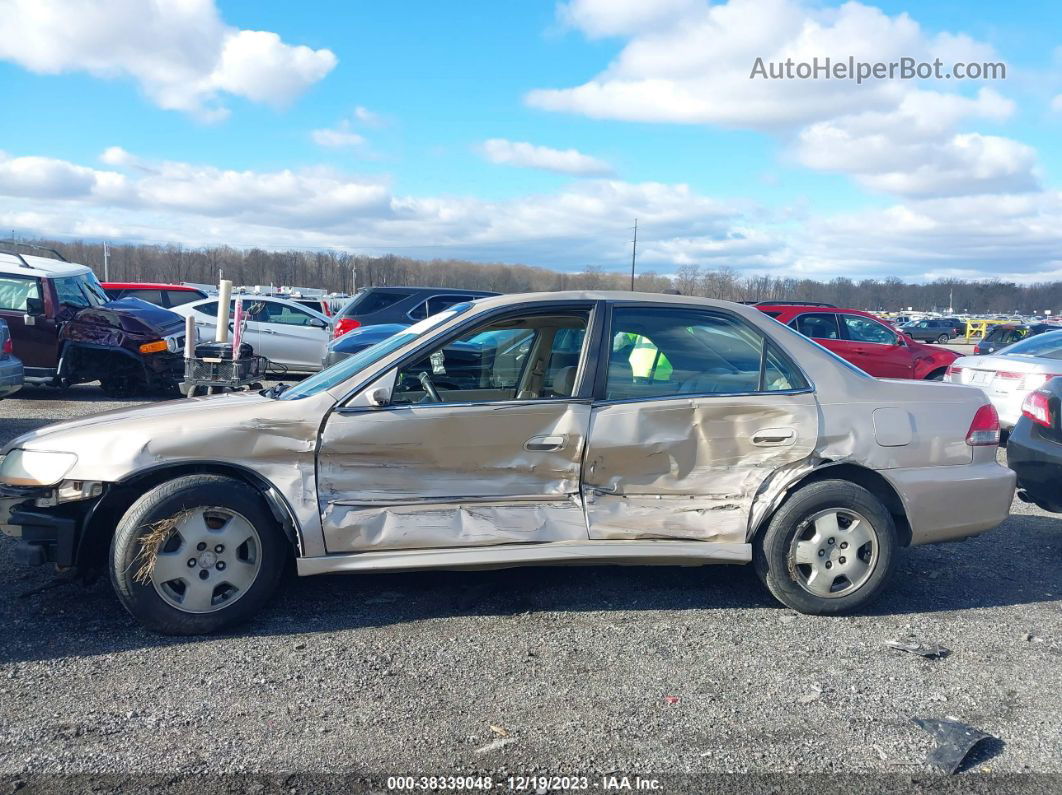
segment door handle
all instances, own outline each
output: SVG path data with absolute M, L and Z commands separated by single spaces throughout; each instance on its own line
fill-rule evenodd
M 792 428 L 766 428 L 755 432 L 752 437 L 753 444 L 760 446 L 780 446 L 792 443 L 796 437 L 796 431 Z
M 542 435 L 529 438 L 524 445 L 524 449 L 531 452 L 540 452 L 557 451 L 564 448 L 567 441 L 567 437 L 563 435 Z

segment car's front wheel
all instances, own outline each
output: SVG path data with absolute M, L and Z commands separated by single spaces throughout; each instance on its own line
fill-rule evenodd
M 119 523 L 111 546 L 111 580 L 120 601 L 145 627 L 164 634 L 185 635 L 211 633 L 247 619 L 261 608 L 276 589 L 292 550 L 259 493 L 241 481 L 217 475 L 188 475 L 163 483 L 144 494 L 130 507 Z
M 878 499 L 866 489 L 848 481 L 825 480 L 803 487 L 788 498 L 770 520 L 766 529 L 757 537 L 754 549 L 754 563 L 758 574 L 775 597 L 784 604 L 802 613 L 820 615 L 846 614 L 863 607 L 878 595 L 889 579 L 894 563 L 897 544 L 895 527 L 891 515 Z

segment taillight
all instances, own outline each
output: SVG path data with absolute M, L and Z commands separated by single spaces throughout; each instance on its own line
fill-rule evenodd
M 1022 415 L 1027 417 L 1035 423 L 1042 426 L 1050 428 L 1051 422 L 1049 402 L 1049 398 L 1048 394 L 1038 391 L 1033 391 L 1027 395 L 1022 405 Z
M 963 369 L 961 366 L 949 365 L 946 370 L 945 377 L 954 377 L 958 379 L 963 371 Z
M 351 331 L 361 326 L 360 321 L 350 318 L 343 317 L 337 320 L 334 325 L 333 330 L 333 338 L 338 338 Z
M 997 371 L 995 374 L 995 378 L 1010 380 L 1019 380 L 1024 377 L 1024 373 L 1020 373 L 1004 371 Z
M 1058 374 L 1042 373 L 1029 373 L 1024 376 L 1022 387 L 1028 390 L 1035 390 L 1042 387 L 1053 378 L 1058 377 Z
M 970 425 L 966 438 L 966 443 L 971 446 L 987 446 L 998 445 L 1000 440 L 1000 428 L 998 414 L 992 404 L 985 404 L 978 408 Z
M 13 343 L 13 339 L 9 336 L 4 342 L 2 348 L 2 353 L 6 355 L 13 354 L 14 352 Z

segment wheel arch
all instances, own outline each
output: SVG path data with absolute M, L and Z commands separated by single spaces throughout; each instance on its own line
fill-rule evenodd
M 79 566 L 87 564 L 92 568 L 94 564 L 105 557 L 118 522 L 133 503 L 148 490 L 167 481 L 189 474 L 212 474 L 230 477 L 243 482 L 255 489 L 262 497 L 290 543 L 296 557 L 302 557 L 304 547 L 301 527 L 295 514 L 287 500 L 276 487 L 259 473 L 242 465 L 213 461 L 186 461 L 163 464 L 137 471 L 110 486 L 100 500 L 96 502 L 86 515 L 76 555 Z
M 910 546 L 912 538 L 912 531 L 905 506 L 899 494 L 889 481 L 877 471 L 859 465 L 846 462 L 827 462 L 797 479 L 787 486 L 782 497 L 762 518 L 756 526 L 751 539 L 762 533 L 773 516 L 790 497 L 802 488 L 813 483 L 828 480 L 842 480 L 854 483 L 866 489 L 879 499 L 892 516 L 897 532 L 898 540 L 901 546 Z

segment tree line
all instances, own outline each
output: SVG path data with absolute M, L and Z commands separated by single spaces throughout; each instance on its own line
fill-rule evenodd
M 444 259 L 421 260 L 390 254 L 372 256 L 327 250 L 270 251 L 256 248 L 239 249 L 226 246 L 190 248 L 178 245 L 129 244 L 110 244 L 106 276 L 112 281 L 190 282 L 216 284 L 220 273 L 237 285 L 286 285 L 349 293 L 361 287 L 415 285 L 482 289 L 504 293 L 577 289 L 630 290 L 630 273 L 607 271 L 598 265 L 587 265 L 577 272 L 563 272 L 537 266 Z M 641 271 L 635 278 L 635 289 L 648 292 L 676 291 L 682 294 L 738 301 L 774 300 L 823 302 L 877 311 L 930 310 L 993 314 L 1058 312 L 1062 305 L 1062 281 L 1021 284 L 995 279 L 975 281 L 943 279 L 927 283 L 909 283 L 895 277 L 856 280 L 842 276 L 826 281 L 786 276 L 744 275 L 731 268 L 708 268 L 686 263 L 669 275 Z M 105 275 L 102 243 L 39 240 L 31 242 L 56 249 L 69 260 L 90 266 L 102 281 Z

